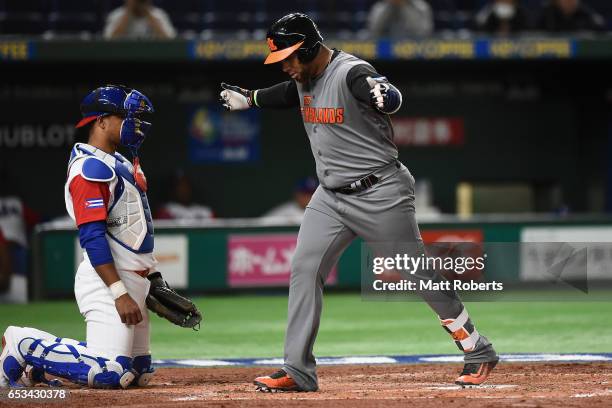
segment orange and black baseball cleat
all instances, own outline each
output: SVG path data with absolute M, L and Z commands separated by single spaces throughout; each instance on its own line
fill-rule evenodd
M 478 363 L 466 363 L 459 377 L 455 380 L 455 384 L 463 386 L 470 386 L 481 385 L 486 381 L 494 367 L 498 364 L 499 359 L 490 362 Z
M 284 392 L 293 391 L 297 392 L 301 391 L 300 387 L 296 383 L 285 371 L 281 369 L 275 373 L 269 376 L 258 377 L 254 380 L 254 384 L 257 386 L 257 390 L 263 392 Z

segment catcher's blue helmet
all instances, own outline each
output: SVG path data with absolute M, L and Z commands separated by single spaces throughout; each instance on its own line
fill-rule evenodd
M 77 128 L 83 127 L 93 121 L 98 117 L 104 115 L 113 114 L 121 116 L 125 118 L 129 113 L 136 115 L 145 112 L 152 113 L 154 110 L 152 103 L 145 95 L 138 91 L 121 85 L 108 85 L 97 88 L 86 96 L 81 103 L 80 108 L 83 118 L 76 125 Z

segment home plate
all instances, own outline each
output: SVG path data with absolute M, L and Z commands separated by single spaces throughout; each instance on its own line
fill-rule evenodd
M 456 390 L 465 388 L 488 389 L 503 389 L 514 388 L 518 385 L 504 384 L 482 384 L 484 385 L 469 386 L 451 385 L 441 386 L 427 387 L 428 389 L 435 390 Z

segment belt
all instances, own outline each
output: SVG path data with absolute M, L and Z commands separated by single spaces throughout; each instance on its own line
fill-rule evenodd
M 381 168 L 366 176 L 348 185 L 343 186 L 330 190 L 336 193 L 345 194 L 354 194 L 365 190 L 373 186 L 378 183 L 384 178 L 392 174 L 395 170 L 401 168 L 401 163 L 397 160 L 392 161 L 394 162 L 389 163 Z
M 137 271 L 131 271 L 133 272 L 144 278 L 146 278 L 148 276 L 149 272 L 148 268 L 147 270 Z

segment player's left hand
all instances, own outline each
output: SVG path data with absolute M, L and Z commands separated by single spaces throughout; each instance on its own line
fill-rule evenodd
M 222 90 L 220 94 L 220 102 L 222 103 L 223 107 L 230 111 L 239 110 L 245 110 L 251 108 L 253 105 L 252 97 L 253 93 L 252 91 L 225 83 L 221 83 Z
M 394 86 L 390 84 L 386 77 L 381 77 L 373 78 L 368 76 L 366 79 L 370 87 L 370 92 L 372 105 L 381 112 L 387 114 L 395 113 L 401 105 L 402 101 L 401 93 Z

